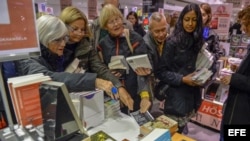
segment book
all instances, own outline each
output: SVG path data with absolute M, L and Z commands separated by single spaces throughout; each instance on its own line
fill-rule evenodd
M 169 130 L 172 136 L 178 129 L 178 125 L 177 121 L 174 120 L 170 118 L 165 115 L 160 115 L 159 117 L 155 118 L 155 120 L 148 122 L 142 125 L 141 126 L 140 130 L 141 134 L 142 134 L 146 135 L 144 134 L 151 133 L 149 132 L 154 130 L 153 129 L 157 128 L 168 129 L 169 129 Z
M 233 34 L 232 36 L 231 34 L 230 42 L 231 46 L 238 46 L 240 44 L 241 38 L 241 34 Z
M 42 124 L 42 120 L 41 107 L 40 102 L 39 87 L 42 82 L 51 80 L 50 76 L 45 76 L 41 73 L 37 74 L 33 74 L 29 75 L 10 78 L 8 80 L 8 86 L 10 93 L 11 99 L 15 113 L 15 114 L 18 124 L 25 126 L 31 124 L 37 126 Z
M 198 83 L 202 85 L 203 84 L 211 77 L 213 73 L 211 72 L 213 71 L 211 71 L 206 68 L 201 68 L 203 69 L 198 70 L 194 76 L 192 76 L 192 79 L 196 81 Z
M 90 136 L 90 141 L 118 141 L 116 140 L 105 132 L 101 130 L 102 131 L 99 131 L 94 134 Z
M 141 54 L 143 55 L 138 55 L 127 57 L 126 60 L 130 66 L 134 71 L 139 67 L 147 68 L 152 69 L 152 66 L 150 62 L 147 54 Z
M 171 137 L 170 133 L 168 129 L 154 128 L 156 129 L 154 129 L 147 135 L 140 140 L 141 141 L 171 141 Z
M 124 56 L 122 55 L 114 55 L 116 56 L 111 56 L 110 63 L 108 63 L 108 65 L 109 69 L 114 70 L 126 70 L 127 75 L 129 71 L 129 67 Z
M 202 47 L 199 53 L 198 54 L 196 62 L 196 70 L 199 70 L 203 68 L 210 68 L 212 65 L 214 60 L 214 56 L 206 49 L 207 45 L 207 43 L 205 43 Z
M 145 113 L 141 113 L 140 110 L 136 110 L 138 111 L 131 112 L 130 115 L 131 116 L 133 117 L 138 124 L 140 126 L 144 124 L 154 120 L 154 118 L 147 110 Z
M 83 73 L 86 71 L 81 67 L 79 67 L 80 60 L 77 58 L 76 58 L 66 67 L 65 72 L 74 73 Z
M 219 86 L 216 92 L 216 95 L 214 100 L 221 103 L 224 103 L 227 98 L 229 90 L 229 85 L 227 85 L 219 84 Z

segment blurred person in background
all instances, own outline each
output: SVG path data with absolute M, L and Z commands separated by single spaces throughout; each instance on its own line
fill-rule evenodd
M 100 54 L 100 56 L 103 60 L 107 66 L 110 61 L 112 56 L 121 55 L 125 58 L 136 55 L 147 54 L 147 46 L 140 35 L 135 32 L 136 31 L 129 30 L 128 40 L 127 42 L 125 32 L 126 30 L 123 25 L 123 16 L 118 8 L 113 5 L 108 4 L 103 7 L 99 18 L 100 22 L 100 28 L 108 30 L 108 35 L 101 39 L 98 46 L 98 50 Z M 134 111 L 140 110 L 140 112 L 144 113 L 150 108 L 151 104 L 150 99 L 150 95 L 148 90 L 148 86 L 146 77 L 151 73 L 151 69 L 147 68 L 138 68 L 134 71 L 130 66 L 128 73 L 124 72 L 123 73 L 113 69 L 112 73 L 116 75 L 123 82 L 125 87 L 131 95 L 134 101 Z M 130 111 L 124 106 L 121 110 L 124 114 L 129 114 Z M 130 42 L 131 46 L 127 43 Z
M 178 11 L 174 11 L 176 12 L 173 12 L 171 16 L 170 29 L 170 35 L 172 33 L 175 27 L 177 21 L 180 13 Z
M 143 28 L 141 24 L 139 24 L 139 20 L 136 12 L 132 11 L 130 12 L 129 12 L 126 18 L 127 18 L 127 20 L 131 22 L 133 26 L 134 31 L 141 35 L 143 37 L 146 33 Z
M 167 33 L 170 34 L 170 27 L 171 19 L 172 19 L 170 14 L 169 13 L 165 13 L 165 17 L 167 22 Z
M 97 73 L 96 80 L 104 80 L 100 82 L 103 86 L 102 90 L 105 86 L 111 89 L 108 92 L 112 89 L 110 87 L 109 85 L 115 86 L 118 90 L 118 94 L 124 104 L 128 106 L 129 109 L 133 109 L 133 101 L 128 93 L 124 87 L 121 83 L 110 71 L 107 67 L 100 59 L 94 47 L 91 45 L 90 40 L 91 36 L 91 32 L 88 26 L 88 21 L 86 16 L 82 11 L 75 7 L 71 6 L 70 7 L 66 7 L 61 13 L 60 15 L 60 19 L 64 22 L 68 29 L 69 36 L 69 40 L 66 45 L 65 48 L 72 51 L 73 52 L 72 56 L 73 58 L 77 58 L 80 60 L 79 67 L 86 72 Z M 107 94 L 110 95 L 110 93 Z
M 200 5 L 200 9 L 202 14 L 203 28 L 203 38 L 208 45 L 207 48 L 209 52 L 213 53 L 215 60 L 217 60 L 221 57 L 226 55 L 221 50 L 219 46 L 219 37 L 216 32 L 212 29 L 209 28 L 212 17 L 212 11 L 210 5 L 207 3 L 201 3 Z
M 247 51 L 247 53 L 241 62 L 241 63 L 235 73 L 230 74 L 232 75 L 227 75 L 221 76 L 220 80 L 222 84 L 230 86 L 228 95 L 227 99 L 224 103 L 224 108 L 222 120 L 221 125 L 221 136 L 220 141 L 224 141 L 224 132 L 225 134 L 224 127 L 226 125 L 232 126 L 235 125 L 245 125 L 250 126 L 250 105 L 249 107 L 250 99 L 250 51 L 250 44 L 248 44 Z M 238 17 L 240 21 L 241 26 L 241 30 L 249 36 L 250 36 L 250 6 L 247 6 L 241 10 L 238 14 Z
M 201 97 L 201 87 L 199 83 L 192 79 L 192 77 L 195 73 L 196 69 L 196 63 L 198 54 L 202 47 L 204 43 L 202 36 L 203 29 L 202 20 L 202 16 L 200 10 L 199 5 L 195 4 L 187 4 L 183 9 L 180 15 L 173 31 L 166 40 L 160 60 L 158 68 L 155 73 L 155 76 L 162 82 L 169 86 L 165 94 L 166 95 L 164 107 L 164 114 L 178 122 L 178 132 L 182 133 L 187 124 L 194 115 L 200 106 L 202 100 Z
M 97 48 L 98 44 L 98 43 L 101 39 L 107 35 L 108 35 L 108 31 L 107 30 L 100 27 L 99 18 L 98 16 L 93 22 L 91 26 L 91 28 L 93 35 L 93 39 L 92 44 L 95 49 Z M 112 4 L 113 5 L 119 9 L 120 7 L 120 5 L 119 0 L 103 0 L 103 2 L 102 7 L 103 7 L 108 4 Z M 123 25 L 126 29 L 133 30 L 133 25 L 127 20 L 123 17 L 122 21 Z

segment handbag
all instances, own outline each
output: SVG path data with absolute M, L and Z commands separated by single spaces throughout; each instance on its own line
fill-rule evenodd
M 157 80 L 154 88 L 154 89 L 153 93 L 154 91 L 154 96 L 157 100 L 161 101 L 165 100 L 165 99 L 167 96 L 167 90 L 170 88 L 169 85 L 163 82 L 158 80 L 158 83 Z M 183 69 L 184 71 L 184 69 L 188 64 L 188 63 L 177 72 L 180 73 Z

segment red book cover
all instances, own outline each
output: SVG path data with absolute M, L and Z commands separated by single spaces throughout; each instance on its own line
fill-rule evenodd
M 19 120 L 21 125 L 25 126 L 29 124 L 31 124 L 35 126 L 41 125 L 42 123 L 42 118 L 41 109 L 40 98 L 39 89 L 40 83 L 35 83 L 29 85 L 18 87 L 14 89 L 16 94 L 17 102 L 16 104 L 19 104 L 15 107 L 19 107 L 16 109 L 18 110 L 20 115 Z

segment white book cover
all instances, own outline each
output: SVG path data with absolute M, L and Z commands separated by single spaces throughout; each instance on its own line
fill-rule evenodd
M 79 67 L 80 60 L 77 58 L 76 58 L 66 67 L 65 72 L 74 73 L 85 73 L 85 70 L 83 68 Z
M 118 69 L 122 69 L 126 70 L 126 73 L 130 72 L 129 71 L 129 67 L 124 56 L 122 55 L 114 55 L 116 56 L 111 56 L 110 63 L 108 65 L 109 69 L 113 70 Z
M 126 58 L 126 59 L 128 63 L 134 71 L 139 67 L 148 68 L 152 69 L 152 66 L 150 62 L 147 54 L 143 54 L 141 55 L 131 56 Z

